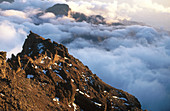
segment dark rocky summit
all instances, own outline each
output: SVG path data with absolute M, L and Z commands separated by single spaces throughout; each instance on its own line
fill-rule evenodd
M 49 39 L 45 39 L 36 34 L 31 32 L 28 36 L 23 46 L 23 50 L 15 56 L 14 55 L 6 61 L 6 53 L 1 51 L 0 56 L 0 110 L 11 111 L 75 111 L 142 111 L 141 106 L 138 100 L 132 95 L 124 91 L 115 88 L 103 82 L 97 75 L 92 73 L 87 66 L 84 66 L 80 61 L 69 54 L 67 48 L 61 44 L 53 42 Z
M 67 4 L 55 4 L 55 5 L 47 9 L 46 12 L 51 12 L 55 14 L 57 16 L 62 16 L 63 15 L 68 16 L 68 15 L 71 10 Z

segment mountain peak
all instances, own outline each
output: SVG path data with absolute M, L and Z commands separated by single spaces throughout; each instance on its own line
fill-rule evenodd
M 25 41 L 22 51 L 8 60 L 5 66 L 0 68 L 2 75 L 2 69 L 4 73 L 3 77 L 0 76 L 1 87 L 0 88 L 0 101 L 2 101 L 0 104 L 0 110 L 32 110 L 37 111 L 42 110 L 49 111 L 53 110 L 60 111 L 66 110 L 73 111 L 108 111 L 130 110 L 135 111 L 142 111 L 141 106 L 138 100 L 133 96 L 124 91 L 115 88 L 103 82 L 97 75 L 92 73 L 91 70 L 80 61 L 69 54 L 67 48 L 63 45 L 44 38 L 30 31 L 30 33 Z M 9 107 L 3 107 L 7 105 Z
M 67 4 L 55 4 L 55 5 L 47 9 L 46 12 L 51 12 L 58 16 L 62 16 L 63 15 L 68 16 L 69 12 L 70 10 L 71 12 L 71 10 Z

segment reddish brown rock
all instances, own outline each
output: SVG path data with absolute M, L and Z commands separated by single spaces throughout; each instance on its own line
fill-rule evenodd
M 92 73 L 87 66 L 84 66 L 80 61 L 69 54 L 67 48 L 61 44 L 55 43 L 57 42 L 52 42 L 48 39 L 43 38 L 38 35 L 31 32 L 28 36 L 23 46 L 23 50 L 16 56 L 13 55 L 0 69 L 5 71 L 5 77 L 1 71 L 0 76 L 0 110 L 5 110 L 9 111 L 14 110 L 22 110 L 45 111 L 129 111 L 127 110 L 136 111 L 142 111 L 141 106 L 138 100 L 133 96 L 124 91 L 115 88 L 103 82 L 97 75 Z

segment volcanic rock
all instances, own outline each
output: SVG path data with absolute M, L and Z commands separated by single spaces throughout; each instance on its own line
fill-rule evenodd
M 0 110 L 11 111 L 27 111 L 25 110 L 32 111 L 129 111 L 142 111 L 140 101 L 132 95 L 122 90 L 113 87 L 103 82 L 97 75 L 92 73 L 91 70 L 80 61 L 68 53 L 68 49 L 64 45 L 53 42 L 49 39 L 45 39 L 42 37 L 32 32 L 31 31 L 24 43 L 22 51 L 16 55 L 12 55 L 12 57 L 6 61 L 4 53 L 0 53 Z
M 55 4 L 55 5 L 47 9 L 46 12 L 51 12 L 55 14 L 57 16 L 64 16 L 62 15 L 68 16 L 69 12 L 70 10 L 71 12 L 71 10 L 67 4 Z

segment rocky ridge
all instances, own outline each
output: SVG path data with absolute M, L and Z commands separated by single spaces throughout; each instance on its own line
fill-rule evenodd
M 132 95 L 124 91 L 115 88 L 105 83 L 95 74 L 93 74 L 87 66 L 83 65 L 83 63 L 68 53 L 68 49 L 64 46 L 48 39 L 44 39 L 44 38 L 32 32 L 30 32 L 23 46 L 23 50 L 15 56 L 14 55 L 6 61 L 6 53 L 1 51 L 0 56 L 0 110 L 11 111 L 17 110 L 40 111 L 129 111 L 142 111 L 140 102 Z
M 72 11 L 70 7 L 68 6 L 70 5 L 64 4 L 57 4 L 53 5 L 53 6 L 46 9 L 45 12 L 50 12 L 54 14 L 55 14 L 56 17 L 66 16 L 72 18 L 77 22 L 85 22 L 90 23 L 96 25 L 100 24 L 112 26 L 117 26 L 132 25 L 146 25 L 146 24 L 138 22 L 125 20 L 119 20 L 119 22 L 117 22 L 107 23 L 106 18 L 102 17 L 104 16 L 98 15 L 89 15 L 89 16 L 83 13 Z M 40 16 L 44 13 L 40 13 L 39 16 Z
M 48 10 L 47 8 L 45 12 L 49 12 L 53 13 L 58 17 L 63 16 L 67 16 L 75 19 L 76 22 L 82 22 L 84 21 L 88 23 L 97 24 L 106 24 L 105 18 L 100 15 L 94 15 L 88 16 L 82 13 L 72 11 L 70 7 L 68 6 L 70 5 L 64 4 L 55 4 L 54 6 L 48 8 Z

